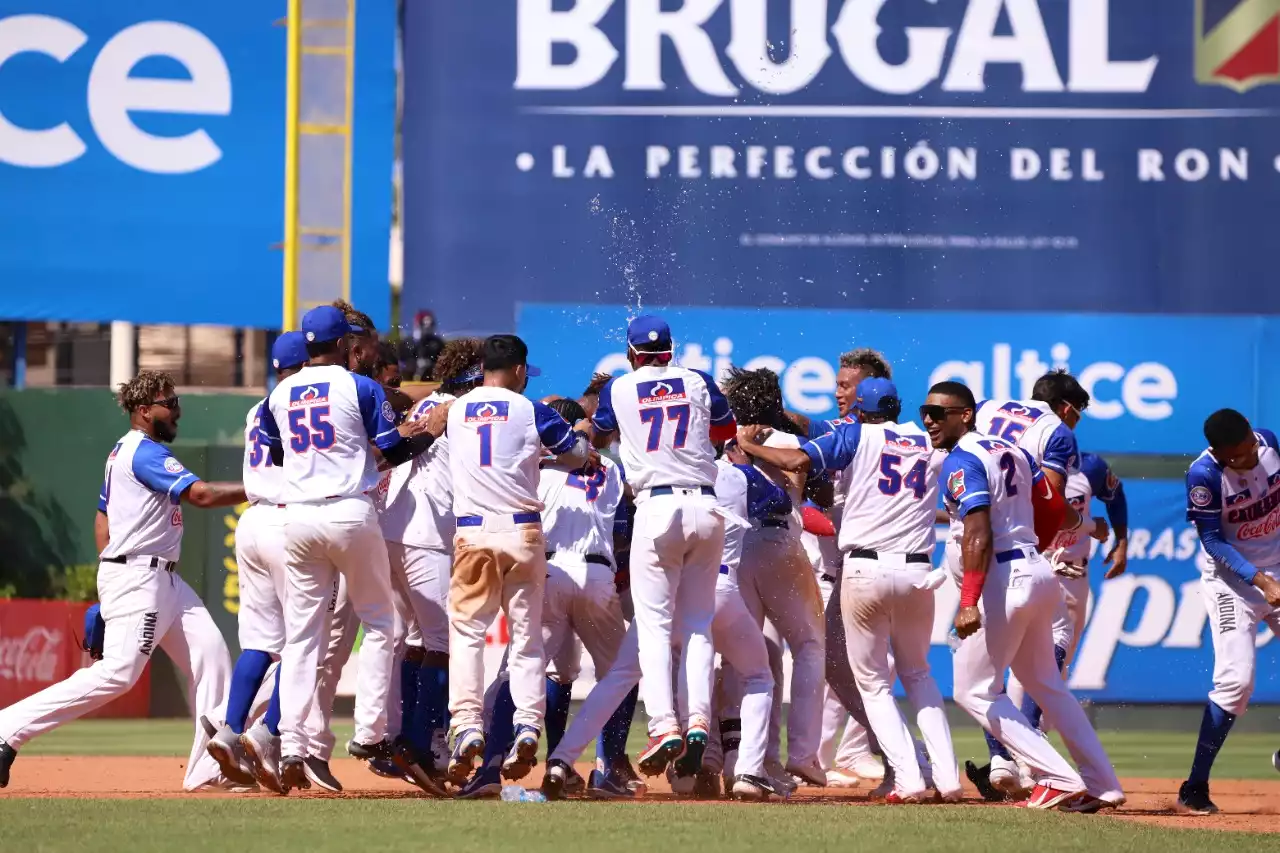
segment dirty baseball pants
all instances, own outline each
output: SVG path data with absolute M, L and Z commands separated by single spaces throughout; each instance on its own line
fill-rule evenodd
M 363 495 L 309 504 L 292 504 L 287 507 L 286 642 L 281 658 L 281 755 L 304 757 L 315 734 L 308 721 L 317 700 L 318 671 L 330 637 L 330 609 L 337 575 L 342 574 L 354 617 L 365 626 L 356 691 L 354 741 L 368 745 L 383 742 L 387 733 L 387 707 L 395 663 L 394 639 L 397 633 L 397 615 L 393 605 L 389 562 L 374 508 Z
M 220 776 L 219 766 L 206 752 L 208 736 L 199 721 L 202 715 L 212 720 L 223 720 L 232 666 L 223 636 L 197 594 L 176 572 L 165 569 L 166 562 L 147 556 L 133 556 L 124 563 L 103 562 L 98 566 L 97 589 L 105 626 L 103 658 L 67 678 L 0 711 L 0 738 L 16 749 L 40 735 L 103 706 L 125 693 L 135 684 L 159 646 L 188 679 L 194 722 L 194 740 L 183 785 L 188 792 Z

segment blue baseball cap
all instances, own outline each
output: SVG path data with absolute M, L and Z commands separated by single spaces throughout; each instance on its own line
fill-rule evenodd
M 627 336 L 629 345 L 637 347 L 661 344 L 670 348 L 672 343 L 671 331 L 667 323 L 659 317 L 652 315 L 644 315 L 635 318 L 628 323 Z
M 290 331 L 282 334 L 275 339 L 271 350 L 272 366 L 277 370 L 284 370 L 302 366 L 310 359 L 306 349 L 306 336 L 300 331 Z
M 356 331 L 347 321 L 342 311 L 332 306 L 324 305 L 312 309 L 305 314 L 302 320 L 301 328 L 307 342 L 320 343 L 337 340 Z
M 869 378 L 861 381 L 856 388 L 856 397 L 852 408 L 868 414 L 893 414 L 895 408 L 900 410 L 901 404 L 896 387 L 890 380 L 883 378 Z

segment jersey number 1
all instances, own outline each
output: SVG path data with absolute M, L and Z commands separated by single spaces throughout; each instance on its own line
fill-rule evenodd
M 641 410 L 639 414 L 641 422 L 649 425 L 649 432 L 646 447 L 647 452 L 656 452 L 659 448 L 664 420 L 670 420 L 676 423 L 673 439 L 672 449 L 680 449 L 684 447 L 687 439 L 691 410 L 689 404 L 679 404 L 664 408 L 658 407 Z

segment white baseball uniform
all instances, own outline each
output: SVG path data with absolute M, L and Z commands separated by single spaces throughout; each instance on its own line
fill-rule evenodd
M 230 655 L 221 634 L 196 592 L 175 572 L 183 536 L 181 495 L 199 480 L 166 447 L 138 430 L 130 430 L 108 455 L 98 510 L 108 515 L 109 541 L 100 558 L 96 585 L 105 626 L 103 658 L 67 678 L 0 711 L 0 738 L 15 749 L 35 737 L 93 711 L 128 691 L 137 682 L 158 644 L 190 682 L 195 737 L 184 780 L 184 790 L 193 790 L 219 777 L 219 766 L 206 751 L 208 737 L 199 721 L 201 716 L 223 720 L 231 671 Z
M 449 457 L 457 527 L 449 601 L 450 636 L 449 703 L 454 730 L 483 729 L 485 634 L 500 609 L 506 614 L 510 631 L 509 664 L 515 723 L 541 728 L 545 707 L 544 656 L 541 630 L 544 587 L 547 573 L 546 544 L 541 522 L 543 503 L 538 497 L 539 462 L 545 451 L 581 462 L 586 459 L 586 443 L 556 411 L 505 388 L 480 386 L 456 400 L 448 415 Z
M 1067 688 L 1056 666 L 1051 625 L 1063 595 L 1051 566 L 1036 550 L 1031 489 L 1042 488 L 1043 474 L 1028 452 L 1004 440 L 971 432 L 963 436 L 947 456 L 941 473 L 945 504 L 954 522 L 979 509 L 990 514 L 992 555 L 979 602 L 983 628 L 961 642 L 954 656 L 954 699 L 1033 773 L 1039 783 L 1062 791 L 1087 791 L 1095 797 L 1116 802 L 1123 797 L 1118 779 L 1080 705 Z M 1028 692 L 1052 720 L 1082 771 L 1084 780 L 1030 724 L 1003 689 L 1003 675 L 1010 667 Z M 952 570 L 958 584 L 963 574 Z
M 1259 570 L 1280 581 L 1280 444 L 1272 430 L 1257 429 L 1258 465 L 1245 471 L 1226 468 L 1206 450 L 1191 466 L 1187 475 L 1187 518 L 1197 526 L 1203 548 L 1197 563 L 1201 571 L 1202 597 L 1208 613 L 1214 652 L 1213 686 L 1208 698 L 1228 714 L 1243 715 L 1256 685 L 1256 631 L 1261 622 L 1280 634 L 1280 608 L 1272 608 L 1251 581 Z
M 870 722 L 889 765 L 893 768 L 899 794 L 920 795 L 926 786 L 910 731 L 892 695 L 894 669 L 902 682 L 932 762 L 935 787 L 944 796 L 958 796 L 961 790 L 957 764 L 942 699 L 927 663 L 934 613 L 934 595 L 924 582 L 932 567 L 931 555 L 935 544 L 934 509 L 937 503 L 937 474 L 943 459 L 934 453 L 928 435 L 915 424 L 845 424 L 804 446 L 813 470 L 848 470 L 837 545 L 845 558 L 841 576 L 841 602 L 849 657 Z
M 242 470 L 244 486 L 250 504 L 238 520 L 235 535 L 235 547 L 239 586 L 238 638 L 241 649 L 263 651 L 279 656 L 285 642 L 284 599 L 286 550 L 282 499 L 283 479 L 281 470 L 272 464 L 268 447 L 260 441 L 260 414 L 265 399 L 252 407 L 246 416 L 244 457 Z
M 385 453 L 403 440 L 394 425 L 394 413 L 378 383 L 336 365 L 311 365 L 284 380 L 272 391 L 262 415 L 261 432 L 271 448 L 282 448 L 286 516 L 287 584 L 285 605 L 286 640 L 281 663 L 281 751 L 284 756 L 306 757 L 314 732 L 308 733 L 306 722 L 317 699 L 317 671 L 322 663 L 322 646 L 330 640 L 330 612 L 337 576 L 343 575 L 354 612 L 365 628 L 356 694 L 354 741 L 368 746 L 383 742 L 387 733 L 387 702 L 393 674 L 397 615 L 393 606 L 389 564 L 369 491 L 379 482 L 371 442 Z
M 646 365 L 614 379 L 603 388 L 593 422 L 598 431 L 619 433 L 622 461 L 637 498 L 630 563 L 631 586 L 643 678 L 642 688 L 651 737 L 665 736 L 682 729 L 674 704 L 671 651 L 674 639 L 680 641 L 688 693 L 689 720 L 710 727 L 714 652 L 710 629 L 714 614 L 715 586 L 724 540 L 724 521 L 713 497 L 717 472 L 710 430 L 728 430 L 734 423 L 727 401 L 712 379 L 704 373 L 670 365 Z

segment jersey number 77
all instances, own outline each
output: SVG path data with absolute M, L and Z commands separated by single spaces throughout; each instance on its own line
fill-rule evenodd
M 672 449 L 680 449 L 685 447 L 688 434 L 691 412 L 689 404 L 678 404 L 665 407 L 656 407 L 644 409 L 639 412 L 640 421 L 650 426 L 646 446 L 647 452 L 654 452 L 659 449 L 665 421 L 670 421 L 675 423 L 672 445 Z

